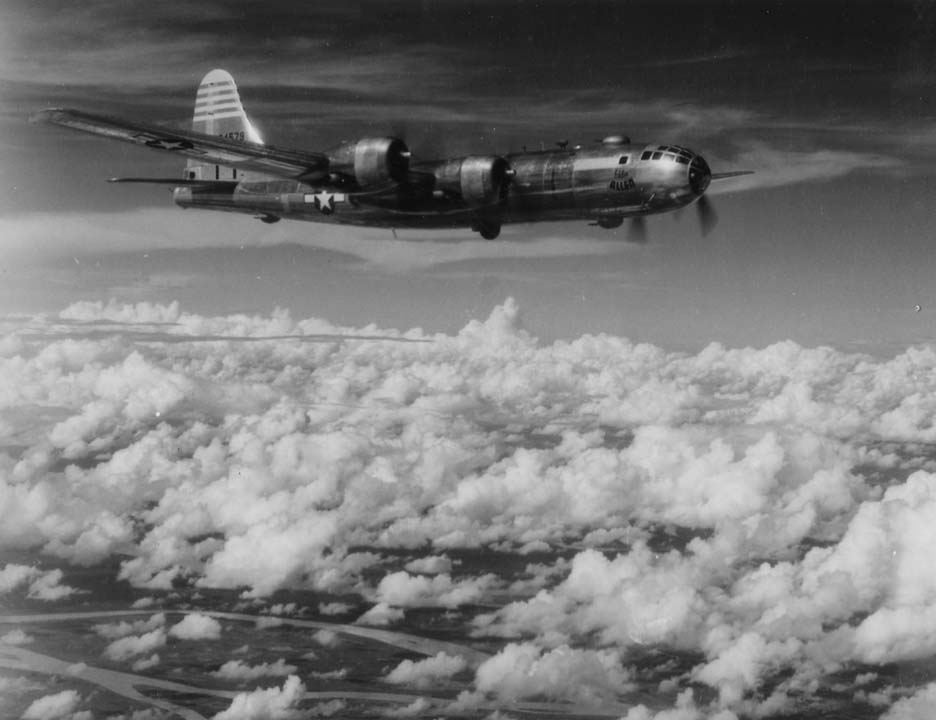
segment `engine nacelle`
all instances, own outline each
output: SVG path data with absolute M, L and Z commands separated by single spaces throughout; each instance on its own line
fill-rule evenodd
M 508 161 L 500 156 L 471 156 L 448 162 L 436 169 L 436 188 L 445 192 L 459 195 L 468 206 L 475 207 L 495 205 L 506 200 L 511 171 Z
M 385 137 L 386 138 L 366 138 L 342 145 L 328 153 L 329 171 L 348 176 L 353 176 L 359 186 L 366 187 L 378 185 L 389 181 L 404 182 L 408 174 L 410 153 L 405 143 L 401 139 Z

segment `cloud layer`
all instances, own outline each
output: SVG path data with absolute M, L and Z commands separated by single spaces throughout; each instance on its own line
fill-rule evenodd
M 389 668 L 385 681 L 423 688 L 470 675 L 460 708 L 550 698 L 585 707 L 613 707 L 649 681 L 641 659 L 663 651 L 678 657 L 652 677 L 674 712 L 770 715 L 808 704 L 819 686 L 895 699 L 923 689 L 860 679 L 890 663 L 912 663 L 936 654 L 936 573 L 930 560 L 936 524 L 936 377 L 936 349 L 920 346 L 887 360 L 782 342 L 762 349 L 731 349 L 715 344 L 692 356 L 601 334 L 545 345 L 523 330 L 518 307 L 509 299 L 482 321 L 471 321 L 456 335 L 334 326 L 322 319 L 295 320 L 287 313 L 206 317 L 170 305 L 77 303 L 59 314 L 22 320 L 0 343 L 0 549 L 38 551 L 67 563 L 94 564 L 124 552 L 119 578 L 155 594 L 177 587 L 231 589 L 259 599 L 285 588 L 359 597 L 375 606 L 360 623 L 398 622 L 410 608 L 442 608 L 462 614 L 475 637 L 501 648 L 476 668 L 446 654 Z M 193 614 L 167 630 L 163 615 L 148 620 L 97 626 L 113 662 L 139 658 L 167 645 L 167 638 L 218 638 L 218 621 Z M 52 600 L 62 576 L 22 564 L 0 569 L 0 593 L 26 592 Z M 239 714 L 263 705 L 286 717 L 295 709 L 302 683 L 292 676 L 280 687 L 236 699 Z M 232 661 L 217 673 L 244 680 L 293 672 L 287 657 L 269 666 Z M 511 573 L 461 561 L 472 549 L 531 559 Z

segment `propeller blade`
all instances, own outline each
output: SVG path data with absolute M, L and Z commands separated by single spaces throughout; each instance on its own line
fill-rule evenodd
M 648 240 L 646 221 L 643 216 L 633 217 L 627 233 L 627 241 L 640 244 L 645 244 Z
M 390 129 L 390 135 L 404 141 L 409 148 L 411 162 L 440 159 L 447 156 L 443 142 L 431 124 L 425 123 L 419 123 L 415 120 L 399 119 L 393 123 Z
M 700 226 L 703 237 L 708 236 L 718 223 L 718 216 L 716 211 L 706 195 L 702 195 L 696 203 Z

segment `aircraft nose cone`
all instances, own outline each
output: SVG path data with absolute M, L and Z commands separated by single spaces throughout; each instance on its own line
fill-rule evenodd
M 711 181 L 711 172 L 709 167 L 703 158 L 697 155 L 691 162 L 689 170 L 689 184 L 693 193 L 700 197 L 705 192 Z

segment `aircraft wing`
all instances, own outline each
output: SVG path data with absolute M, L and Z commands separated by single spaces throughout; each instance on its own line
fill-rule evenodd
M 204 162 L 234 167 L 238 169 L 262 172 L 279 177 L 314 182 L 328 177 L 328 158 L 324 154 L 231 140 L 188 130 L 182 130 L 63 108 L 51 108 L 34 115 L 32 121 L 50 123 L 114 139 L 197 159 Z
M 715 173 L 711 174 L 710 179 L 714 181 L 717 180 L 722 180 L 745 175 L 754 174 L 754 171 L 743 170 L 745 171 L 735 171 L 719 173 Z

